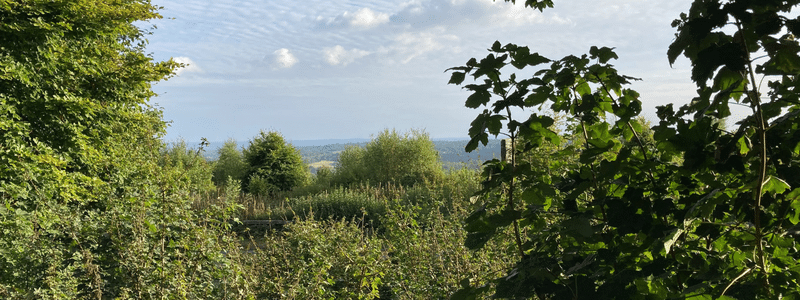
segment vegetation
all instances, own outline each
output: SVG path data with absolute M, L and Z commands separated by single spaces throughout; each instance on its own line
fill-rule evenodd
M 457 169 L 462 167 L 479 168 L 483 161 L 500 156 L 500 140 L 493 139 L 488 141 L 487 145 L 480 145 L 474 152 L 468 152 L 464 151 L 465 140 L 432 140 L 434 146 L 445 169 Z M 362 143 L 338 144 L 333 144 L 321 146 L 309 146 L 297 147 L 307 164 L 312 162 L 312 173 L 316 172 L 318 168 L 314 168 L 313 163 L 322 162 L 335 162 L 339 160 L 339 154 L 349 147 L 365 147 L 367 142 Z
M 226 141 L 222 147 L 217 150 L 217 160 L 214 162 L 212 180 L 217 186 L 224 187 L 230 179 L 238 181 L 243 181 L 247 167 L 241 152 L 237 148 L 236 140 L 229 139 L 231 140 Z
M 672 63 L 682 54 L 692 62 L 698 97 L 676 110 L 672 104 L 658 108 L 659 122 L 654 126 L 637 116 L 642 109 L 638 93 L 625 87 L 636 78 L 619 74 L 610 62 L 618 57 L 610 47 L 592 47 L 587 55 L 548 59 L 521 45 L 494 43 L 486 57 L 452 69 L 451 84 L 463 84 L 469 75 L 478 82 L 463 86 L 473 92 L 465 106 L 483 109 L 471 125 L 467 151 L 489 143 L 489 135 L 510 137 L 512 149 L 509 159 L 486 161 L 481 174 L 469 168 L 445 171 L 435 147 L 424 132 L 383 131 L 363 148 L 351 147 L 340 153 L 336 170 L 322 169 L 311 177 L 298 152 L 276 132 L 261 132 L 242 153 L 229 140 L 213 164 L 202 159 L 205 143 L 195 150 L 183 141 L 168 145 L 159 140 L 166 128 L 159 109 L 149 106 L 152 82 L 167 79 L 178 65 L 174 61 L 156 62 L 143 53 L 146 33 L 130 23 L 160 17 L 148 1 L 9 1 L 0 4 L 0 296 L 5 299 L 342 299 L 488 299 L 791 299 L 800 298 L 800 254 L 796 248 L 800 216 L 800 106 L 798 93 L 800 19 L 786 16 L 800 1 L 698 1 L 673 24 L 679 31 L 667 54 Z M 748 106 L 752 113 L 728 130 L 724 122 L 731 104 Z M 240 220 L 253 217 L 292 220 L 283 226 L 245 227 Z M 554 4 L 548 0 L 526 0 L 526 5 L 542 10 Z M 509 72 L 507 66 L 524 69 L 529 79 Z
M 166 130 L 160 111 L 148 105 L 147 100 L 154 95 L 149 82 L 167 79 L 178 64 L 171 61 L 155 62 L 143 52 L 145 32 L 130 23 L 160 17 L 148 1 L 121 1 L 113 2 L 71 1 L 3 1 L 0 10 L 0 166 L 0 299 L 155 298 L 182 295 L 187 298 L 220 298 L 229 290 L 247 289 L 241 267 L 221 253 L 235 246 L 218 220 L 233 217 L 223 206 L 213 210 L 195 211 L 190 209 L 190 196 L 209 186 L 198 174 L 209 169 L 178 146 L 167 153 L 158 137 Z
M 423 132 L 412 130 L 402 136 L 394 130 L 384 130 L 363 148 L 355 147 L 350 147 L 344 150 L 339 156 L 339 160 L 335 170 L 334 183 L 347 185 L 355 183 L 367 182 L 371 184 L 396 184 L 410 186 L 415 184 L 438 179 L 443 175 L 440 161 L 436 150 L 428 135 Z
M 286 143 L 281 135 L 276 132 L 268 132 L 261 131 L 258 136 L 251 140 L 248 147 L 243 152 L 243 158 L 247 165 L 247 169 L 242 180 L 242 186 L 244 190 L 252 194 L 266 195 L 289 190 L 306 183 L 310 175 L 298 151 L 292 146 Z
M 793 36 L 800 34 L 797 20 L 786 16 L 799 1 L 698 1 L 672 25 L 679 31 L 667 54 L 671 64 L 682 54 L 692 62 L 692 78 L 698 86 L 698 96 L 676 111 L 672 104 L 658 108 L 659 123 L 652 128 L 652 140 L 643 136 L 642 122 L 634 122 L 641 109 L 638 92 L 624 87 L 636 78 L 619 74 L 609 62 L 618 58 L 611 48 L 593 46 L 587 55 L 551 60 L 520 46 L 495 42 L 486 58 L 469 60 L 464 66 L 454 68 L 450 83 L 461 84 L 468 74 L 480 82 L 463 86 L 474 93 L 465 102 L 469 108 L 487 107 L 471 125 L 469 151 L 492 135 L 505 134 L 517 143 L 510 161 L 487 161 L 480 207 L 467 220 L 467 246 L 477 250 L 510 227 L 513 237 L 499 237 L 516 243 L 517 262 L 489 285 L 466 284 L 452 299 L 471 299 L 490 291 L 498 298 L 582 299 L 792 299 L 800 297 L 796 226 L 800 209 L 799 144 L 797 79 L 800 72 L 800 46 Z M 569 144 L 550 127 L 555 120 L 532 109 L 543 106 L 570 116 L 574 137 Z M 752 114 L 737 123 L 735 131 L 727 132 L 719 121 L 730 115 L 730 104 L 749 106 Z M 521 78 L 503 68 L 510 65 L 518 69 L 538 68 L 530 78 Z M 517 155 L 537 150 L 545 159 L 532 163 Z M 552 1 L 529 0 L 526 5 L 542 10 L 553 5 Z M 607 121 L 612 114 L 616 122 Z

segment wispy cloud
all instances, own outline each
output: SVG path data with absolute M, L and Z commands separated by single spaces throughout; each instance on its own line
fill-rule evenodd
M 354 48 L 349 50 L 347 50 L 340 45 L 335 45 L 337 46 L 323 48 L 323 54 L 325 59 L 328 64 L 333 65 L 341 65 L 345 66 L 353 62 L 357 59 L 370 54 L 370 52 Z
M 174 61 L 181 64 L 184 64 L 184 66 L 175 70 L 175 74 L 179 76 L 184 73 L 192 73 L 190 72 L 202 73 L 203 71 L 197 64 L 188 57 L 174 57 L 173 60 Z
M 382 51 L 397 56 L 401 63 L 405 64 L 416 58 L 432 52 L 444 50 L 447 46 L 459 40 L 458 36 L 447 33 L 443 27 L 439 27 L 419 32 L 406 32 L 398 35 L 394 38 L 394 42 Z M 458 50 L 451 47 L 446 52 L 450 53 Z
M 166 118 L 175 120 L 169 134 L 195 139 L 197 135 L 248 138 L 259 128 L 275 127 L 291 138 L 367 136 L 387 126 L 399 128 L 427 127 L 433 136 L 462 135 L 475 113 L 462 107 L 465 92 L 447 83 L 449 76 L 442 70 L 462 64 L 471 57 L 483 57 L 494 40 L 531 46 L 531 50 L 551 58 L 584 53 L 593 45 L 615 47 L 621 59 L 615 63 L 623 74 L 645 78 L 640 90 L 650 107 L 679 97 L 668 98 L 671 90 L 694 94 L 692 81 L 671 72 L 665 57 L 666 48 L 675 36 L 669 22 L 691 6 L 689 0 L 656 1 L 640 0 L 587 0 L 557 1 L 555 7 L 541 12 L 525 7 L 522 0 L 513 5 L 502 0 L 316 0 L 294 1 L 220 0 L 152 0 L 154 4 L 166 7 L 160 12 L 167 18 L 152 21 L 158 28 L 150 39 L 148 49 L 158 61 L 173 58 L 188 64 L 177 72 L 181 77 L 157 85 Z M 198 129 L 197 124 L 215 116 L 232 116 L 204 129 Z M 291 106 L 282 106 L 284 110 L 254 109 L 275 102 L 285 103 L 286 99 L 292 99 Z M 281 126 L 295 123 L 297 113 L 315 121 L 307 126 Z M 665 74 L 665 78 L 653 78 L 652 74 Z M 253 124 L 239 124 L 244 119 Z M 233 100 L 238 106 L 228 105 Z
M 275 66 L 278 68 L 290 68 L 296 64 L 298 60 L 290 51 L 290 50 L 285 48 L 281 48 L 273 52 Z
M 386 13 L 377 12 L 367 7 L 363 7 L 353 12 L 345 12 L 335 17 L 329 18 L 325 18 L 319 15 L 316 19 L 318 26 L 331 28 L 348 27 L 360 29 L 366 29 L 373 28 L 379 25 L 389 22 L 390 16 Z

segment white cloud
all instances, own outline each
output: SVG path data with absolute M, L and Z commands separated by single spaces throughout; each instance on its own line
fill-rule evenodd
M 345 12 L 333 18 L 326 19 L 322 17 L 317 17 L 317 22 L 321 25 L 329 27 L 339 27 L 348 26 L 363 29 L 368 29 L 389 22 L 390 18 L 389 14 L 373 11 L 372 9 L 364 7 L 353 12 Z
M 455 42 L 459 40 L 457 36 L 450 34 L 446 34 L 444 29 L 440 27 L 432 30 L 412 33 L 408 32 L 400 34 L 395 37 L 393 44 L 389 46 L 388 52 L 393 52 L 400 56 L 403 64 L 407 63 L 415 58 L 430 52 L 443 50 L 447 45 L 446 44 Z M 459 49 L 449 49 L 449 52 L 457 51 Z
M 275 65 L 279 68 L 289 68 L 296 64 L 298 60 L 290 51 L 290 50 L 285 48 L 281 48 L 273 52 Z
M 572 21 L 554 15 L 549 10 L 545 15 L 534 9 L 524 6 L 520 1 L 516 5 L 499 0 L 416 0 L 405 3 L 403 8 L 389 18 L 394 22 L 405 24 L 415 27 L 449 26 L 471 24 L 501 24 L 505 26 L 511 25 L 516 26 L 534 24 L 568 24 Z
M 355 12 L 350 18 L 350 25 L 357 27 L 368 28 L 376 26 L 385 23 L 389 21 L 389 15 L 384 13 L 379 13 L 375 12 L 368 8 L 362 8 Z
M 179 76 L 184 73 L 188 73 L 193 72 L 202 73 L 203 71 L 202 69 L 197 66 L 197 64 L 188 57 L 174 57 L 173 60 L 174 61 L 178 63 L 184 64 L 185 66 L 177 69 L 175 70 L 175 74 Z
M 344 66 L 355 61 L 357 59 L 370 54 L 370 52 L 354 48 L 350 50 L 346 50 L 341 45 L 337 45 L 334 47 L 329 47 L 323 48 L 323 52 L 325 60 L 331 65 L 338 65 L 340 64 Z
M 494 23 L 501 24 L 509 22 L 517 26 L 535 24 L 557 24 L 561 25 L 566 24 L 573 24 L 573 21 L 568 18 L 561 18 L 558 14 L 551 11 L 547 11 L 543 13 L 521 4 L 512 5 L 511 3 L 499 2 L 492 2 L 490 6 L 486 8 L 492 12 L 488 17 L 488 21 Z

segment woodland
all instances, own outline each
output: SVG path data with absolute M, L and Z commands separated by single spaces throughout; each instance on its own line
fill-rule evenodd
M 161 110 L 151 104 L 153 83 L 173 77 L 180 63 L 155 60 L 145 53 L 146 35 L 155 34 L 132 23 L 162 17 L 149 1 L 46 0 L 0 2 L 0 299 L 689 299 L 800 299 L 800 224 L 800 42 L 800 18 L 790 16 L 800 1 L 760 0 L 697 0 L 671 24 L 677 33 L 666 53 L 670 63 L 688 59 L 698 94 L 686 104 L 657 107 L 658 120 L 641 119 L 641 96 L 628 85 L 639 78 L 619 74 L 611 63 L 621 58 L 609 46 L 592 46 L 587 53 L 548 59 L 526 46 L 493 42 L 486 56 L 449 69 L 450 84 L 470 92 L 463 105 L 476 110 L 465 151 L 471 151 L 495 138 L 510 139 L 510 155 L 485 161 L 480 168 L 447 168 L 426 132 L 385 130 L 364 145 L 341 149 L 334 168 L 322 168 L 312 175 L 299 152 L 278 132 L 260 132 L 241 149 L 231 142 L 220 148 L 214 161 L 204 159 L 206 144 L 164 143 L 166 127 Z M 726 123 L 732 105 L 749 107 L 749 115 L 731 125 Z M 543 12 L 559 3 L 553 0 L 525 0 L 525 7 Z M 248 227 L 252 220 L 282 221 Z

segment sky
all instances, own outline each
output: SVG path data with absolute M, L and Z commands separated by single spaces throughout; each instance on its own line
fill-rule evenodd
M 685 104 L 696 94 L 688 61 L 682 57 L 671 67 L 665 53 L 676 32 L 670 23 L 690 7 L 691 0 L 556 0 L 554 8 L 541 12 L 523 6 L 523 0 L 515 4 L 485 0 L 324 0 L 289 1 L 285 0 L 151 0 L 160 7 L 164 19 L 136 24 L 142 27 L 155 26 L 146 50 L 157 60 L 173 59 L 188 65 L 169 80 L 155 83 L 153 89 L 158 95 L 150 101 L 163 109 L 165 120 L 171 121 L 165 140 L 199 141 L 202 136 L 213 142 L 231 138 L 241 141 L 251 139 L 261 130 L 279 132 L 288 140 L 369 138 L 388 128 L 403 131 L 414 129 L 424 130 L 433 138 L 467 137 L 468 127 L 479 111 L 463 107 L 469 92 L 459 86 L 447 84 L 450 74 L 446 68 L 464 65 L 471 57 L 483 58 L 494 41 L 524 45 L 551 59 L 586 54 L 591 46 L 615 47 L 620 59 L 611 63 L 623 74 L 644 79 L 630 86 L 642 95 L 645 117 L 655 121 L 655 106 L 668 103 Z

